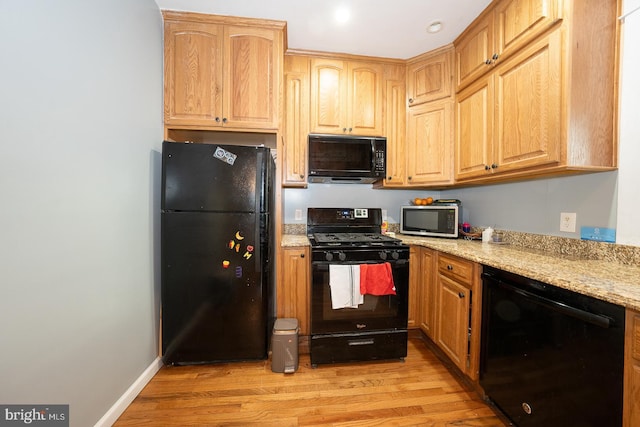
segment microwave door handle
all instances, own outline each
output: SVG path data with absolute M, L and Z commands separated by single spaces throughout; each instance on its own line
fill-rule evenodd
M 376 161 L 376 146 L 375 142 L 371 141 L 370 146 L 371 144 L 371 163 L 370 168 L 371 166 L 371 171 L 375 171 Z

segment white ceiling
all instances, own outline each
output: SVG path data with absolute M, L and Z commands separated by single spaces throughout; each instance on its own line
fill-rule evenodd
M 287 21 L 288 47 L 292 49 L 313 50 L 406 59 L 451 43 L 492 0 L 155 0 L 161 9 L 280 20 Z M 336 23 L 335 14 L 340 7 L 349 11 L 350 20 L 343 24 Z M 435 34 L 427 34 L 427 26 L 434 21 L 442 21 L 442 30 Z

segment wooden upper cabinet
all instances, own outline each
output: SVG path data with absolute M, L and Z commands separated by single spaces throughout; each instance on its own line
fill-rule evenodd
M 426 102 L 448 97 L 452 94 L 452 80 L 453 46 L 447 46 L 409 60 L 407 67 L 407 86 L 408 106 L 412 107 Z
M 226 92 L 224 98 L 223 120 L 227 120 L 226 125 L 233 127 L 278 129 L 279 85 L 279 71 L 281 67 L 283 52 L 280 39 L 280 33 L 270 29 L 247 27 L 227 26 L 225 30 L 225 47 L 224 64 L 226 64 L 224 86 Z
M 497 173 L 504 173 L 529 167 L 556 164 L 560 161 L 561 119 L 561 84 L 560 80 L 561 62 L 561 34 L 557 31 L 533 44 L 509 59 L 491 75 L 479 80 L 459 93 L 456 105 L 456 179 L 460 180 Z
M 453 177 L 453 158 L 452 154 L 453 128 L 453 101 L 447 98 L 442 100 L 427 103 L 410 109 L 408 116 L 406 152 L 407 166 L 407 182 L 408 186 L 416 185 L 420 186 L 442 184 L 451 184 Z
M 309 58 L 302 56 L 294 56 L 286 55 L 285 60 L 285 85 L 284 130 L 282 138 L 283 146 L 283 172 L 282 181 L 284 186 L 297 187 L 306 186 L 307 170 L 307 139 L 309 131 Z
M 479 77 L 488 72 L 498 63 L 514 53 L 541 34 L 561 18 L 561 11 L 558 4 L 558 0 L 501 0 L 490 7 L 455 41 L 456 77 L 457 90 L 462 89 Z
M 498 45 L 498 59 L 493 59 L 488 73 L 479 75 L 472 72 L 458 75 L 459 91 L 456 96 L 455 119 L 456 155 L 455 180 L 466 183 L 492 182 L 568 173 L 611 170 L 617 166 L 617 48 L 619 40 L 619 28 L 617 24 L 618 0 L 568 2 L 535 0 L 503 0 L 487 11 L 469 28 L 478 28 L 490 17 L 499 31 L 494 32 Z M 458 56 L 464 51 L 473 32 L 465 32 L 455 44 Z M 595 27 L 599 30 L 597 36 L 592 35 Z M 458 63 L 458 70 L 465 68 Z
M 385 101 L 385 113 L 387 146 L 386 169 L 386 176 L 383 184 L 385 187 L 404 186 L 406 177 L 406 158 L 405 154 L 406 144 L 406 117 L 405 106 L 406 92 L 404 80 L 386 80 Z
M 494 48 L 499 60 L 503 56 L 515 52 L 558 21 L 563 16 L 557 0 L 503 0 L 496 5 L 494 21 L 495 29 Z
M 383 123 L 382 92 L 383 76 L 382 65 L 356 61 L 347 61 L 318 58 L 313 58 L 311 62 L 311 132 L 316 133 L 364 135 L 371 136 L 378 136 L 383 134 Z
M 164 118 L 166 126 L 206 129 L 225 127 L 240 129 L 277 129 L 279 124 L 280 82 L 282 72 L 283 38 L 284 23 L 278 25 L 273 21 L 255 20 L 256 26 L 248 24 L 248 20 L 242 19 L 243 25 L 231 25 L 233 18 L 178 12 L 164 11 L 165 27 L 165 84 L 164 95 L 165 111 Z M 264 28 L 256 25 L 265 22 Z
M 456 84 L 458 90 L 466 86 L 470 83 L 490 70 L 490 68 L 487 63 L 493 55 L 493 39 L 494 35 L 493 24 L 493 14 L 486 13 L 469 27 L 465 31 L 455 42 L 455 50 Z
M 167 20 L 165 24 L 165 50 L 164 57 L 165 65 L 164 102 L 165 106 L 164 117 L 165 124 L 180 124 L 209 125 L 215 122 L 215 118 L 222 116 L 222 104 L 221 91 L 223 83 L 222 78 L 223 53 L 222 49 L 223 27 L 204 23 L 171 21 Z

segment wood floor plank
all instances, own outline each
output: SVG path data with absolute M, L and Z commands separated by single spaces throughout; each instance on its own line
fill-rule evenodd
M 113 426 L 119 427 L 142 426 L 333 426 L 356 427 L 395 426 L 447 426 L 492 427 L 505 425 L 481 399 L 446 368 L 419 338 L 410 338 L 406 360 L 327 365 L 311 368 L 309 354 L 301 354 L 299 370 L 293 374 L 272 373 L 269 361 L 246 362 L 176 367 L 163 367 L 142 391 Z

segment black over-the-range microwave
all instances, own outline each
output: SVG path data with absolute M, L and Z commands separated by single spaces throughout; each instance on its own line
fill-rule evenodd
M 386 138 L 381 137 L 350 136 L 319 134 L 310 134 L 308 140 L 308 182 L 313 183 L 372 183 L 385 177 L 386 169 Z

